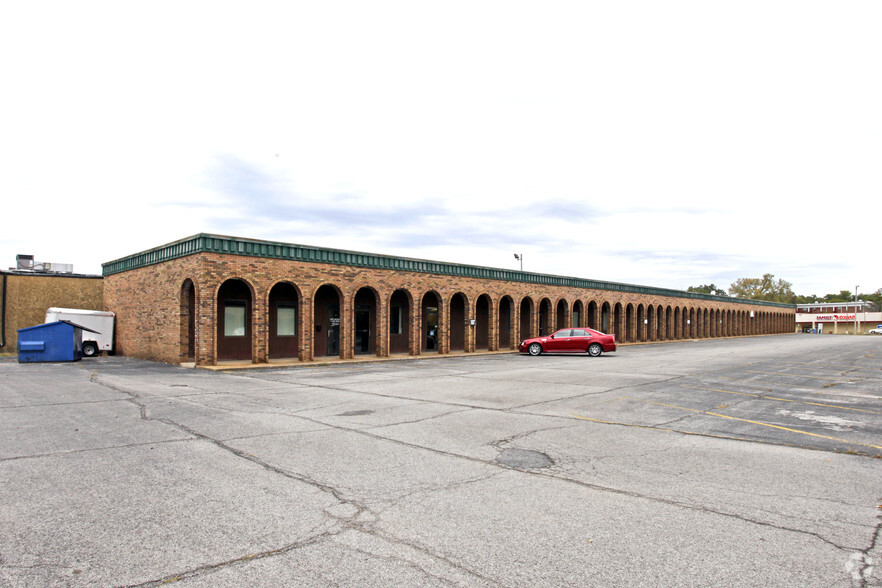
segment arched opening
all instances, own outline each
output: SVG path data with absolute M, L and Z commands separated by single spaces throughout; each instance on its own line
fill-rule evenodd
M 614 309 L 614 317 L 613 331 L 617 341 L 624 342 L 628 341 L 624 326 L 624 311 L 621 303 L 616 303 Z
M 247 283 L 239 279 L 231 279 L 224 282 L 218 291 L 217 344 L 217 354 L 218 360 L 252 360 L 252 311 L 253 307 L 252 290 Z
M 527 297 L 527 298 L 522 299 L 520 306 L 520 339 L 524 340 L 532 337 L 531 328 L 533 320 L 533 310 L 534 304 L 531 298 Z
M 609 302 L 603 302 L 601 309 L 601 326 L 600 331 L 608 334 L 612 333 L 611 326 L 611 310 Z
M 624 330 L 626 341 L 632 341 L 636 340 L 636 323 L 634 315 L 634 305 L 629 303 L 625 308 L 625 325 Z
M 476 302 L 475 315 L 475 350 L 489 350 L 490 346 L 490 312 L 491 302 L 488 295 L 484 294 L 479 296 Z
M 195 362 L 195 332 L 196 316 L 195 287 L 191 279 L 186 279 L 181 287 L 180 304 L 180 362 Z
M 578 300 L 574 303 L 573 308 L 572 319 L 571 326 L 575 328 L 583 327 L 583 305 L 582 301 Z
M 376 354 L 379 348 L 377 344 L 378 332 L 376 325 L 378 295 L 372 288 L 364 287 L 357 291 L 354 299 L 353 318 L 354 327 L 353 354 L 358 355 L 367 355 Z
M 655 341 L 658 339 L 659 329 L 655 306 L 649 305 L 646 310 L 647 314 L 647 326 L 646 330 L 647 336 L 647 341 Z
M 450 303 L 449 351 L 464 351 L 466 342 L 466 316 L 467 301 L 465 295 L 461 293 L 457 293 L 452 296 Z
M 411 317 L 410 302 L 410 297 L 407 291 L 400 289 L 394 291 L 390 298 L 389 309 L 389 353 L 406 353 L 410 351 Z
M 423 296 L 421 304 L 421 349 L 423 352 L 430 351 L 438 352 L 440 348 L 440 322 L 441 298 L 436 292 L 430 291 Z
M 510 296 L 504 296 L 500 301 L 498 315 L 498 324 L 499 350 L 513 348 L 512 341 L 512 316 L 513 302 Z
M 555 330 L 566 328 L 568 326 L 569 310 L 568 304 L 566 300 L 561 299 L 557 304 L 556 311 L 556 325 Z
M 587 318 L 587 327 L 598 331 L 598 310 L 597 303 L 593 300 L 588 303 Z M 601 327 L 599 330 L 604 331 Z
M 268 355 L 269 359 L 296 358 L 299 354 L 299 330 L 298 326 L 299 310 L 299 293 L 293 284 L 284 282 L 275 285 L 270 291 L 268 303 L 269 309 L 269 330 Z
M 329 285 L 323 285 L 317 291 L 314 297 L 314 356 L 319 357 L 326 357 L 341 356 L 340 336 L 341 320 L 341 294 L 335 286 Z
M 551 303 L 548 298 L 543 298 L 540 303 L 539 312 L 539 336 L 544 336 L 550 334 L 550 325 Z
M 644 305 L 640 304 L 637 308 L 637 342 L 643 342 L 647 341 L 647 322 Z

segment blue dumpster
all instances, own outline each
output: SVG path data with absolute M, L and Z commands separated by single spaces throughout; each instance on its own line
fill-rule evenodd
M 82 359 L 82 331 L 96 332 L 91 329 L 68 321 L 56 321 L 25 328 L 18 330 L 18 342 L 19 362 L 52 362 L 75 361 Z

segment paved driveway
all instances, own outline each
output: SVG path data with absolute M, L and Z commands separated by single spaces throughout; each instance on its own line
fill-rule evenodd
M 602 357 L 490 355 L 218 373 L 113 357 L 63 364 L 24 364 L 0 360 L 0 586 L 70 585 L 151 586 L 295 585 L 300 586 L 880 586 L 882 554 L 882 338 L 786 335 L 629 346 Z

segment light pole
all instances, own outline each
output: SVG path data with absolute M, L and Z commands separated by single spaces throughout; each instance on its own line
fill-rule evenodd
M 523 271 L 523 254 L 521 253 L 522 254 L 515 253 L 514 256 L 515 259 L 520 261 L 520 271 Z
M 859 286 L 856 284 L 855 291 L 855 296 L 854 294 L 855 300 L 854 313 L 854 335 L 857 335 L 858 324 L 857 315 L 857 310 L 858 290 Z

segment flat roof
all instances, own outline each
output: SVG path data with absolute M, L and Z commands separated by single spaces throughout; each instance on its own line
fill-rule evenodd
M 214 253 L 358 267 L 425 273 L 471 278 L 518 282 L 609 291 L 627 292 L 641 294 L 777 307 L 795 309 L 794 304 L 721 296 L 663 288 L 503 269 L 353 251 L 201 233 L 196 235 L 102 264 L 103 275 L 107 276 L 149 266 L 200 253 Z
M 58 272 L 49 272 L 26 270 L 21 270 L 12 269 L 8 270 L 0 270 L 0 274 L 22 276 L 47 277 L 74 278 L 102 279 L 104 275 L 68 273 Z

